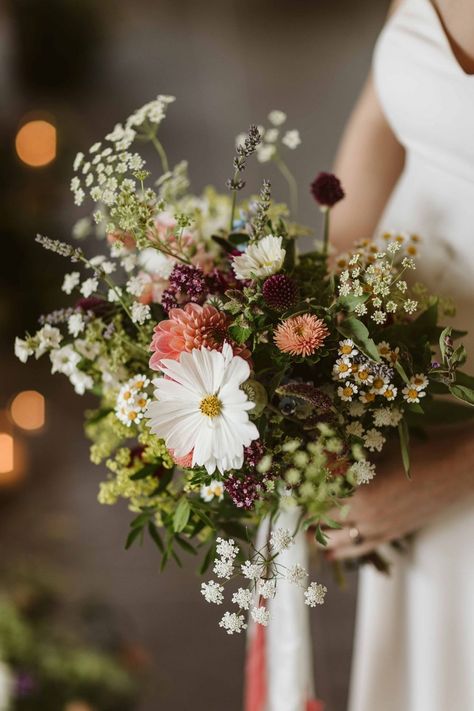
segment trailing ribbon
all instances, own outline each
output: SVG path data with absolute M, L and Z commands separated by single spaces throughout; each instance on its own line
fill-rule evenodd
M 247 654 L 245 676 L 245 711 L 323 711 L 323 704 L 315 698 L 312 669 L 312 651 L 308 608 L 305 604 L 302 590 L 290 582 L 279 579 L 275 598 L 265 601 L 271 615 L 267 628 L 249 620 Z M 299 530 L 295 537 L 295 544 L 279 554 L 278 562 L 287 567 L 299 564 L 308 569 L 308 553 L 306 537 L 303 531 Z M 298 526 L 299 512 L 296 508 L 279 512 L 278 526 L 293 531 Z M 256 548 L 261 549 L 267 545 L 270 531 L 270 519 L 266 518 L 261 524 L 257 534 Z

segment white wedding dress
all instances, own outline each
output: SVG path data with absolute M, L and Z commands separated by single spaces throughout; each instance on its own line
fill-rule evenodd
M 425 239 L 417 276 L 431 287 L 432 291 L 454 297 L 458 307 L 456 322 L 472 332 L 464 343 L 474 355 L 474 75 L 466 74 L 457 60 L 436 10 L 429 0 L 406 0 L 388 22 L 379 39 L 374 56 L 374 71 L 376 86 L 383 109 L 394 132 L 407 151 L 406 166 L 381 221 L 381 228 L 416 232 Z M 474 711 L 474 501 L 474 496 L 446 511 L 444 515 L 416 535 L 406 555 L 390 554 L 394 562 L 390 578 L 366 567 L 361 575 L 349 710 L 354 711 Z M 469 370 L 474 371 L 474 360 L 471 356 Z

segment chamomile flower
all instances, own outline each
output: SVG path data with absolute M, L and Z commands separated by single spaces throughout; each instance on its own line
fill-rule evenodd
M 410 384 L 403 388 L 402 393 L 405 401 L 409 403 L 419 403 L 421 398 L 426 397 L 426 392 L 418 389 L 414 385 Z
M 427 376 L 423 374 L 417 374 L 410 378 L 410 385 L 412 385 L 418 390 L 425 390 L 429 383 Z
M 223 499 L 224 491 L 224 486 L 222 482 L 214 479 L 207 485 L 203 485 L 201 488 L 200 495 L 203 500 L 207 503 L 211 502 L 215 498 L 220 501 Z
M 353 397 L 359 392 L 357 386 L 349 381 L 346 381 L 345 386 L 339 386 L 337 390 L 338 395 L 342 401 L 348 402 L 352 401 Z
M 368 385 L 372 384 L 373 380 L 373 376 L 370 371 L 369 367 L 366 365 L 358 367 L 354 374 L 357 383 L 363 385 Z
M 392 351 L 390 344 L 385 341 L 383 341 L 379 343 L 378 342 L 377 347 L 380 356 L 385 359 L 389 359 L 390 355 Z
M 350 374 L 352 370 L 352 366 L 351 362 L 348 357 L 342 357 L 337 359 L 333 367 L 333 374 L 336 379 L 344 379 Z
M 359 401 L 364 404 L 366 405 L 371 403 L 374 402 L 376 396 L 375 392 L 371 391 L 362 391 L 359 395 Z
M 380 375 L 376 375 L 372 382 L 372 386 L 370 392 L 371 392 L 377 395 L 383 395 L 387 388 L 390 382 L 388 378 L 384 376 Z
M 338 354 L 344 358 L 350 358 L 357 355 L 358 351 L 351 339 L 346 339 L 339 342 Z
M 391 384 L 388 384 L 386 389 L 383 393 L 383 395 L 388 402 L 392 401 L 396 398 L 398 390 L 396 387 Z

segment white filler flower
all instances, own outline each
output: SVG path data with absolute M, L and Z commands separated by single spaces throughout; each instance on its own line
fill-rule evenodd
M 258 241 L 249 245 L 245 253 L 234 258 L 233 263 L 233 268 L 237 278 L 244 280 L 261 277 L 267 277 L 280 271 L 283 265 L 286 252 L 282 247 L 282 237 L 268 235 Z
M 154 380 L 156 400 L 149 405 L 146 413 L 151 431 L 159 437 L 164 439 L 168 448 L 173 450 L 176 456 L 181 457 L 193 452 L 192 465 L 204 466 L 211 475 L 217 469 L 222 472 L 243 467 L 243 448 L 259 437 L 258 428 L 249 420 L 248 413 L 254 406 L 240 386 L 248 379 L 250 371 L 248 363 L 239 356 L 234 356 L 230 345 L 225 343 L 221 352 L 204 348 L 194 350 L 190 353 L 182 352 L 179 361 L 166 359 L 162 360 L 162 371 L 166 377 Z

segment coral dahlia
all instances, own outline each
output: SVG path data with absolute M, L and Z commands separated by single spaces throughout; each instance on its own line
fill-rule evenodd
M 328 329 L 323 321 L 310 313 L 287 318 L 283 323 L 279 325 L 274 334 L 274 341 L 280 351 L 296 356 L 308 356 L 314 354 L 323 344 L 329 333 Z
M 234 355 L 238 355 L 245 360 L 250 361 L 250 351 L 244 346 L 238 345 L 233 342 L 228 333 L 229 317 L 210 305 L 203 306 L 193 303 L 188 303 L 183 309 L 177 308 L 170 309 L 169 319 L 158 323 L 154 330 L 154 335 L 150 347 L 152 354 L 149 364 L 153 370 L 159 370 L 162 359 L 168 359 L 179 360 L 181 352 L 190 352 L 194 349 L 204 347 L 214 350 L 222 350 L 224 342 L 228 342 L 232 347 Z

